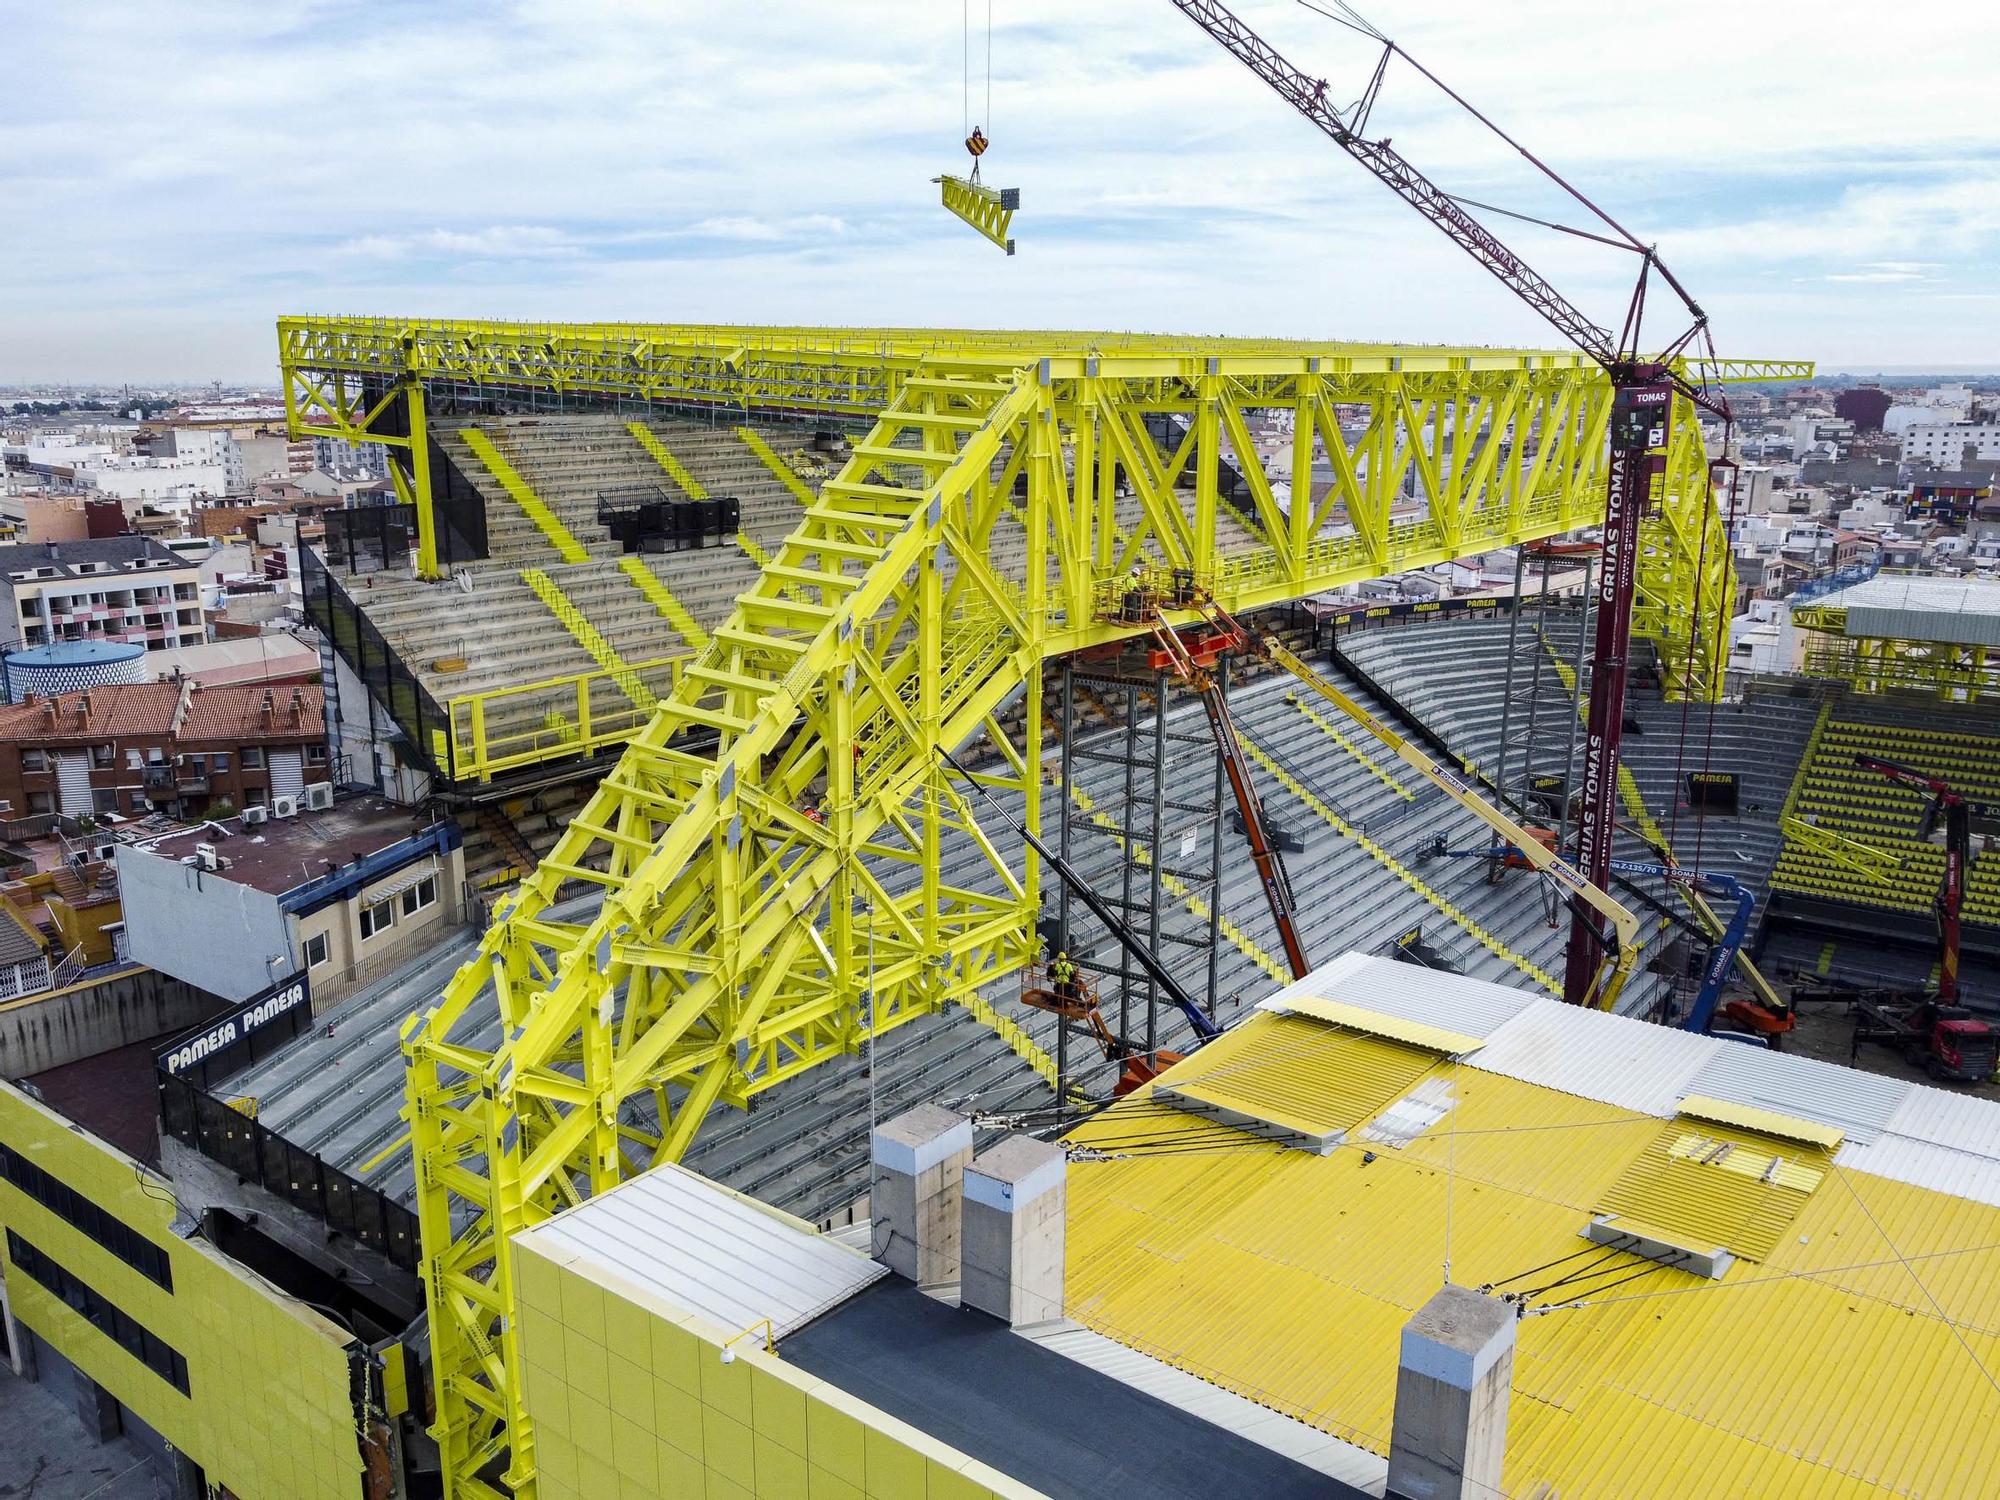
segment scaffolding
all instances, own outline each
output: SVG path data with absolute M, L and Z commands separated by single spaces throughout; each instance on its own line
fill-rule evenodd
M 1585 702 L 1588 694 L 1588 651 L 1595 598 L 1596 555 L 1579 545 L 1517 548 L 1504 680 L 1496 786 L 1503 799 L 1521 810 L 1546 817 L 1560 845 L 1566 832 Z M 1582 613 L 1570 669 L 1563 674 L 1556 655 L 1561 645 L 1549 632 L 1553 578 L 1559 567 L 1571 571 L 1579 560 L 1583 566 Z M 1555 696 L 1563 706 L 1552 722 L 1544 709 L 1547 696 Z M 1530 562 L 1538 566 L 1538 587 L 1529 595 L 1526 585 Z
M 1121 866 L 1115 888 L 1098 887 L 1098 895 L 1143 944 L 1166 958 L 1176 948 L 1198 956 L 1203 981 L 1184 984 L 1212 1018 L 1216 1011 L 1221 910 L 1224 770 L 1212 738 L 1200 728 L 1177 728 L 1169 715 L 1173 678 L 1133 657 L 1083 661 L 1070 656 L 1060 668 L 1060 855 L 1074 866 L 1080 835 L 1104 834 L 1119 852 Z M 1051 953 L 1065 946 L 1078 967 L 1095 976 L 1102 1009 L 1119 1037 L 1150 1056 L 1158 1047 L 1159 988 L 1109 932 L 1080 931 L 1076 918 L 1089 918 L 1066 884 L 1057 881 L 1056 923 L 1048 941 Z M 1069 1049 L 1073 1022 L 1059 1018 L 1055 1054 L 1063 1101 L 1073 1080 L 1093 1066 L 1074 1067 Z M 1108 796 L 1079 787 L 1074 774 L 1079 761 L 1116 770 L 1116 790 Z M 1093 732 L 1079 719 L 1079 707 L 1100 709 L 1109 722 Z M 1188 920 L 1168 920 L 1176 904 L 1188 912 Z M 1218 666 L 1218 691 L 1226 693 L 1226 667 Z M 1117 984 L 1114 1006 L 1106 981 Z M 1205 785 L 1207 797 L 1187 795 Z

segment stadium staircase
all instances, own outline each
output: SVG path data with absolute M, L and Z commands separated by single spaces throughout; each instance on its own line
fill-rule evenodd
M 689 500 L 702 501 L 709 499 L 709 493 L 664 444 L 656 434 L 641 422 L 634 421 L 626 423 L 626 428 Z
M 565 563 L 581 563 L 589 560 L 589 554 L 560 518 L 548 507 L 500 452 L 485 433 L 475 428 L 460 429 L 459 436 L 473 455 L 483 463 L 506 495 L 514 501 L 554 548 Z
M 642 594 L 696 652 L 704 650 L 708 643 L 708 634 L 640 556 L 626 556 L 619 559 L 617 565 L 633 582 Z
M 650 711 L 658 701 L 656 696 L 640 679 L 629 663 L 619 654 L 573 602 L 546 573 L 538 569 L 524 569 L 521 575 L 523 580 L 599 665 L 609 673 L 616 684 L 637 707 Z

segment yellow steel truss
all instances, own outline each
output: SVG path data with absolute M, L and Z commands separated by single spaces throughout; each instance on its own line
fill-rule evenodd
M 280 324 L 289 397 L 366 429 L 355 392 L 389 379 L 580 395 L 874 415 L 874 426 L 628 746 L 623 758 L 432 1008 L 403 1032 L 441 1444 L 450 1495 L 534 1494 L 536 1461 L 516 1379 L 512 1235 L 648 1165 L 680 1157 L 715 1103 L 738 1104 L 905 1021 L 975 995 L 1031 958 L 1040 873 L 1033 858 L 994 843 L 940 767 L 940 752 L 981 741 L 987 780 L 1023 798 L 1028 827 L 1038 829 L 1042 662 L 1135 633 L 1104 610 L 1129 577 L 1184 569 L 1231 612 L 1595 523 L 1602 512 L 1608 384 L 1576 354 L 1080 335 L 833 329 L 612 328 L 300 319 Z M 1697 564 L 1714 509 L 1698 434 L 1682 408 L 1643 577 L 1647 627 L 1713 691 L 1717 626 L 1695 611 Z M 1221 464 L 1243 473 L 1263 545 L 1231 556 L 1218 547 Z M 1257 456 L 1256 415 L 1285 411 L 1290 504 Z M 564 922 L 550 908 L 578 884 L 603 892 L 596 915 Z M 946 854 L 977 851 L 980 883 L 945 883 Z M 1772 379 L 1810 367 L 1746 364 L 1730 376 Z M 1002 715 L 1026 700 L 1012 735 Z
M 1018 189 L 995 189 L 973 181 L 947 175 L 939 178 L 943 206 L 1011 257 L 1015 252 L 1015 243 L 1008 233 L 1012 217 L 1019 205 Z

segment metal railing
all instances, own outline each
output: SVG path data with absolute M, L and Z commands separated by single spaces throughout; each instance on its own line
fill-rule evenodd
M 416 1216 L 400 1203 L 284 1139 L 239 1106 L 201 1088 L 189 1079 L 160 1070 L 156 1071 L 162 1132 L 233 1172 L 241 1181 L 262 1187 L 335 1230 L 380 1253 L 403 1270 L 417 1272 L 420 1255 Z

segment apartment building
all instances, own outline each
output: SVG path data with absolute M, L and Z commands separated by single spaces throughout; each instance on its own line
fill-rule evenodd
M 1922 462 L 1945 468 L 1958 468 L 1970 448 L 1975 461 L 2000 460 L 2000 424 L 1986 423 L 1954 422 L 1945 424 L 1918 424 L 1909 427 L 1902 432 L 1901 456 L 1904 463 Z
M 219 811 L 304 803 L 311 785 L 331 781 L 319 686 L 266 687 L 258 682 L 206 687 L 196 682 L 112 685 L 0 707 L 0 798 L 11 803 L 14 815 L 135 816 L 157 811 L 194 819 Z
M 67 641 L 114 641 L 142 644 L 151 651 L 201 643 L 206 633 L 197 569 L 192 563 L 149 537 L 116 537 L 0 547 L 0 644 L 42 646 Z

